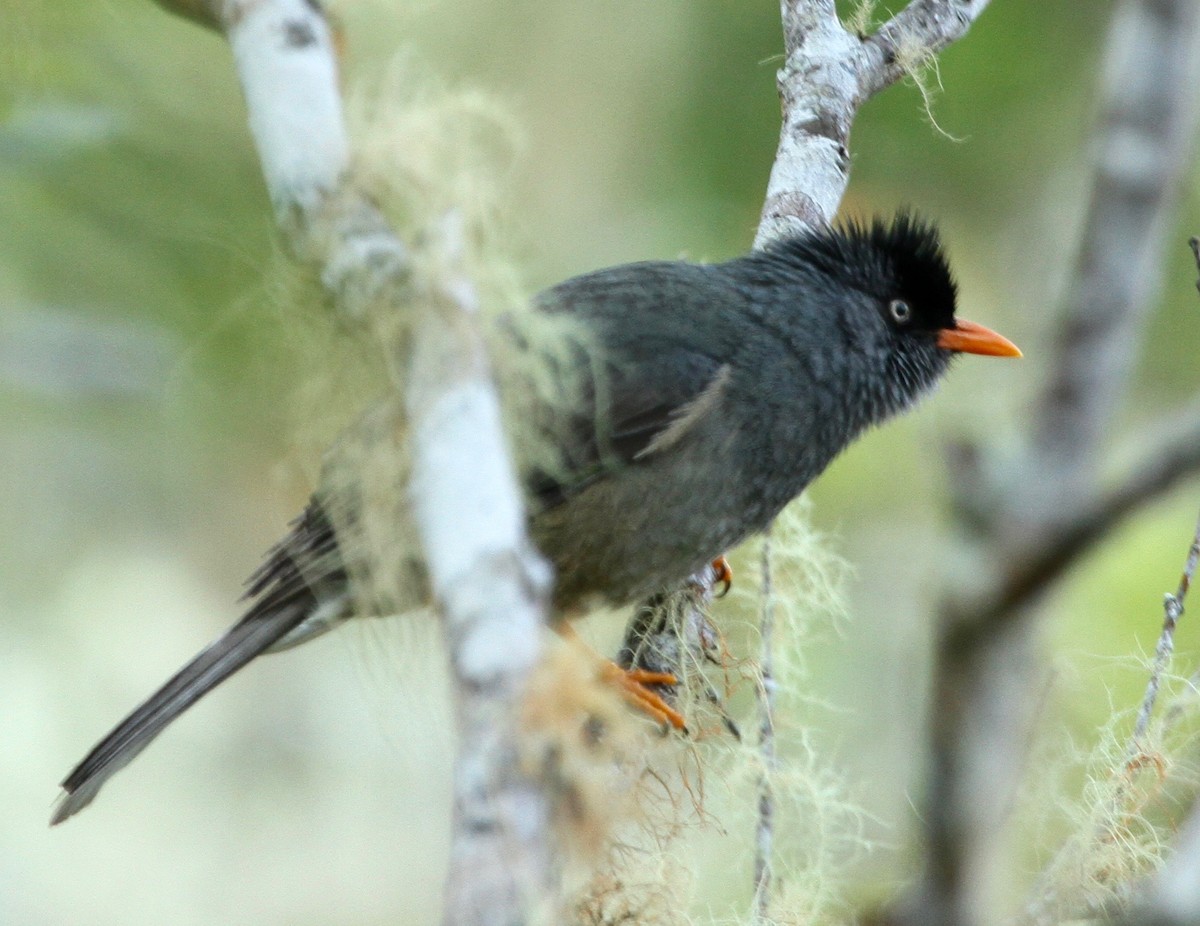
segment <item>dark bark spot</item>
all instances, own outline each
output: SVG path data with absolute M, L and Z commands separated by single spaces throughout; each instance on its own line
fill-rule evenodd
M 807 226 L 814 228 L 819 228 L 826 225 L 825 219 L 813 200 L 804 194 L 796 193 L 786 193 L 771 198 L 764 206 L 763 216 L 765 220 L 784 218 L 795 218 Z
M 288 48 L 298 49 L 307 47 L 317 43 L 317 36 L 308 22 L 300 20 L 290 20 L 284 24 L 285 43 Z
M 812 119 L 796 124 L 795 132 L 827 138 L 842 146 L 845 140 L 847 133 L 842 121 L 835 116 L 827 113 L 823 113 Z

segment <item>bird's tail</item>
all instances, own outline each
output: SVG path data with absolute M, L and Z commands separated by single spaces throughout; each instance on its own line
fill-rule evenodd
M 62 782 L 63 792 L 53 812 L 51 826 L 60 823 L 88 805 L 108 779 L 132 760 L 172 721 L 222 681 L 277 643 L 309 616 L 315 604 L 312 595 L 301 595 L 282 603 L 265 601 L 256 605 L 233 627 L 194 658 L 99 742 Z
M 216 686 L 262 653 L 290 646 L 324 632 L 349 616 L 352 609 L 348 578 L 333 528 L 321 504 L 315 498 L 293 523 L 291 531 L 268 554 L 262 566 L 250 577 L 246 597 L 255 601 L 239 622 L 195 657 L 108 734 L 88 754 L 61 783 L 64 792 L 54 810 L 50 825 L 58 824 L 88 805 L 111 776 L 132 761 L 167 725 Z

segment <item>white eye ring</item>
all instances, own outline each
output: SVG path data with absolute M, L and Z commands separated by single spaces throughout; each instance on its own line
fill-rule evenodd
M 893 299 L 888 306 L 889 312 L 894 321 L 899 324 L 906 324 L 912 319 L 912 309 L 909 303 L 902 299 Z

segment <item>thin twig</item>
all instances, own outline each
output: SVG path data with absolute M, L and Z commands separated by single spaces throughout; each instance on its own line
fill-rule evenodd
M 1183 604 L 1200 557 L 1200 518 L 1199 516 L 1177 590 L 1164 596 L 1164 622 L 1156 649 L 1154 663 L 1127 748 L 1120 773 L 1113 776 L 1111 792 L 1105 797 L 1107 809 L 1090 838 L 1098 845 L 1118 840 L 1129 810 L 1130 798 L 1135 792 L 1135 782 L 1139 773 L 1148 765 L 1162 769 L 1161 761 L 1155 752 L 1148 751 L 1146 740 L 1162 681 L 1169 667 L 1174 647 L 1174 634 L 1183 611 Z M 1063 912 L 1051 876 L 1057 866 L 1053 863 L 1044 870 L 1033 900 L 1028 906 L 1026 921 L 1035 924 L 1056 922 Z M 1072 918 L 1081 917 L 1081 910 L 1071 910 Z M 1164 723 L 1170 723 L 1169 712 Z
M 1130 746 L 1130 754 L 1141 747 L 1148 730 L 1163 677 L 1169 666 L 1174 648 L 1174 636 L 1178 623 L 1184 611 L 1184 604 L 1200 555 L 1200 516 L 1197 524 L 1177 589 L 1174 594 L 1167 593 L 1164 597 L 1164 621 L 1156 648 L 1154 664 L 1138 714 Z M 1200 239 L 1193 236 L 1188 242 L 1193 254 L 1197 269 L 1196 287 L 1200 293 Z
M 1198 518 L 1195 532 L 1178 586 L 1174 594 L 1167 593 L 1164 597 L 1164 622 L 1156 649 L 1153 667 L 1138 715 L 1132 738 L 1131 749 L 1142 743 L 1148 729 L 1163 676 L 1168 668 L 1174 648 L 1174 635 L 1178 622 L 1184 611 L 1184 602 L 1200 556 L 1200 518 Z
M 1200 557 L 1200 518 L 1199 516 L 1176 593 L 1164 595 L 1164 620 L 1147 684 L 1119 772 L 1111 777 L 1111 789 L 1104 798 L 1106 809 L 1089 838 L 1092 845 L 1108 844 L 1118 840 L 1130 812 L 1129 807 L 1139 773 L 1148 765 L 1161 769 L 1161 761 L 1154 745 L 1147 741 L 1162 682 L 1170 666 L 1174 648 L 1174 636 L 1184 609 L 1184 602 Z M 1039 926 L 1056 922 L 1062 913 L 1063 902 L 1054 883 L 1056 875 L 1061 866 L 1058 860 L 1072 851 L 1072 843 L 1068 842 L 1051 864 L 1044 868 L 1023 921 Z M 1167 712 L 1158 725 L 1156 740 L 1160 741 L 1182 713 L 1182 705 L 1176 704 Z M 1198 274 L 1197 287 L 1200 291 L 1200 243 L 1193 237 L 1189 242 L 1196 260 Z M 1120 906 L 1119 901 L 1107 897 L 1099 899 L 1101 906 Z M 1071 910 L 1072 916 L 1082 916 L 1082 910 Z M 1194 676 L 1188 683 L 1195 688 L 1196 681 Z
M 773 635 L 775 602 L 772 583 L 771 560 L 771 531 L 769 527 L 763 538 L 761 560 L 761 598 L 759 671 L 760 682 L 756 690 L 759 716 L 759 751 L 762 765 L 758 785 L 758 811 L 756 829 L 754 869 L 754 897 L 756 922 L 766 922 L 771 900 L 772 856 L 774 829 L 774 802 L 773 779 L 777 766 L 775 735 L 775 706 L 776 684 L 773 671 Z
M 1180 827 L 1173 853 L 1153 879 L 1152 887 L 1144 901 L 1121 922 L 1127 924 L 1148 924 L 1168 926 L 1182 926 L 1200 921 L 1200 801 L 1196 801 Z M 1164 624 L 1157 648 L 1154 666 L 1140 710 L 1129 750 L 1130 757 L 1136 755 L 1148 729 L 1161 681 L 1171 659 L 1174 632 L 1184 609 L 1184 602 L 1200 559 L 1200 517 L 1196 527 L 1177 589 L 1174 594 L 1164 596 Z M 1194 237 L 1190 242 L 1200 269 L 1200 243 Z M 1169 712 L 1164 722 L 1170 723 L 1173 715 Z

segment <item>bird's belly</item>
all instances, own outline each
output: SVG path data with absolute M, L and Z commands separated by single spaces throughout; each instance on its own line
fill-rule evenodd
M 630 466 L 617 477 L 597 482 L 559 506 L 533 519 L 532 537 L 556 568 L 555 605 L 559 611 L 586 606 L 591 599 L 599 598 L 613 605 L 627 604 L 679 583 L 752 533 L 764 528 L 786 500 L 769 499 L 752 486 L 737 482 L 728 485 L 717 473 L 737 472 L 721 466 L 699 465 L 681 473 L 677 465 L 667 479 L 657 466 Z

